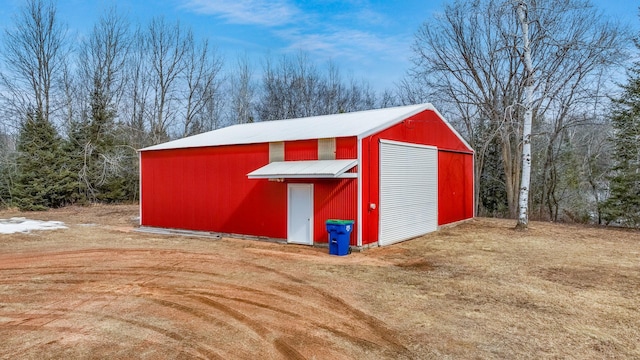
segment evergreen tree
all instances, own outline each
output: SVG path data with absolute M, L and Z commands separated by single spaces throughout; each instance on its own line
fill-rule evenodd
M 16 163 L 17 169 L 17 174 L 14 185 L 13 194 L 14 205 L 18 206 L 21 210 L 45 210 L 50 207 L 59 207 L 67 204 L 70 189 L 67 181 L 71 173 L 65 165 L 65 154 L 62 148 L 61 140 L 52 124 L 37 111 L 29 113 L 21 125 L 17 146 L 18 155 Z
M 636 62 L 631 70 L 627 85 L 623 85 L 623 93 L 621 98 L 615 100 L 615 109 L 612 116 L 614 153 L 615 162 L 610 180 L 610 196 L 603 205 L 603 214 L 606 222 L 618 222 L 623 225 L 636 227 L 640 226 L 640 62 Z
M 105 202 L 118 202 L 125 199 L 125 190 L 122 188 L 124 184 L 120 174 L 121 158 L 118 148 L 123 143 L 115 137 L 116 126 L 115 122 L 116 112 L 111 105 L 106 95 L 106 89 L 100 84 L 96 84 L 94 93 L 91 100 L 91 121 L 89 125 L 89 144 L 92 148 L 89 157 L 91 160 L 89 167 L 90 180 L 92 180 L 95 191 L 95 197 L 98 201 Z
M 73 166 L 77 175 L 75 183 L 77 197 L 76 201 L 85 202 L 101 201 L 106 202 L 116 202 L 128 200 L 127 189 L 122 189 L 126 181 L 121 177 L 122 155 L 119 149 L 124 143 L 116 138 L 116 126 L 115 121 L 116 113 L 106 96 L 106 91 L 98 79 L 95 79 L 87 113 L 82 119 L 73 123 L 70 129 L 67 151 L 71 154 Z
M 480 197 L 480 216 L 504 217 L 509 215 L 509 211 L 506 190 L 504 186 L 505 181 L 503 168 L 500 159 L 500 145 L 498 139 L 492 139 L 486 148 L 484 160 L 485 162 L 478 182 Z

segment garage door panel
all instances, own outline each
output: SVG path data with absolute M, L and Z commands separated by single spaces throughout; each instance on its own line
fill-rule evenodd
M 423 223 L 429 220 L 428 214 L 415 213 L 408 216 L 396 213 L 394 214 L 390 214 L 388 218 L 388 229 L 396 228 L 401 227 L 410 227 L 412 229 L 418 226 L 422 229 Z M 406 210 L 410 211 L 414 211 L 418 210 L 418 206 L 413 206 L 415 207 L 410 207 Z
M 437 149 L 413 144 L 381 141 L 380 146 L 380 223 L 379 245 L 386 245 L 428 233 L 437 229 Z
M 391 210 L 397 210 L 402 211 L 403 208 L 406 208 L 406 211 L 401 214 L 405 216 L 409 209 L 409 207 L 420 207 L 424 208 L 424 201 L 419 198 L 404 195 L 402 196 L 398 196 L 393 203 L 389 204 L 388 201 L 384 209 L 387 215 L 392 214 Z

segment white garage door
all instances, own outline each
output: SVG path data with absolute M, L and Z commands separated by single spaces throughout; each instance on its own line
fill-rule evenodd
M 380 145 L 380 164 L 379 245 L 386 245 L 416 237 L 437 230 L 437 149 L 433 147 L 381 140 Z

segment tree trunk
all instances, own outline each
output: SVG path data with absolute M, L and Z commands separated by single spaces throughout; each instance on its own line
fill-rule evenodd
M 521 0 L 517 7 L 517 12 L 522 29 L 523 43 L 523 50 L 525 69 L 525 101 L 524 105 L 525 109 L 523 129 L 522 173 L 520 185 L 519 212 L 517 228 L 525 231 L 528 227 L 528 210 L 531 167 L 531 135 L 532 121 L 533 83 L 533 70 L 530 45 L 529 32 L 529 27 L 526 4 Z

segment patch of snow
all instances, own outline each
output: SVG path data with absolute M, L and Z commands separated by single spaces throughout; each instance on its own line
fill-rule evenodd
M 42 230 L 46 230 L 67 229 L 63 222 L 57 221 L 48 221 L 32 220 L 21 217 L 15 217 L 8 219 L 0 219 L 0 234 L 9 234 L 21 232 L 22 233 L 27 233 L 31 231 Z

